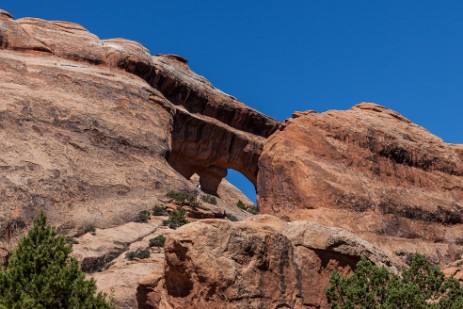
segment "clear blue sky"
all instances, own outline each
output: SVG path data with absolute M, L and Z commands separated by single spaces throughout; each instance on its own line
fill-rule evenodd
M 177 53 L 188 59 L 191 67 L 198 73 L 205 76 L 217 87 L 255 108 L 279 120 L 289 117 L 293 111 L 312 109 L 319 111 L 331 109 L 346 109 L 362 101 L 374 102 L 394 109 L 448 142 L 463 143 L 462 117 L 463 107 L 463 1 L 453 0 L 440 1 L 418 0 L 354 0 L 246 1 L 176 0 L 124 1 L 89 0 L 73 1 L 5 1 L 0 6 L 18 18 L 27 16 L 78 22 L 101 38 L 123 37 L 141 42 L 153 53 Z M 237 186 L 244 182 L 235 173 L 229 177 Z M 244 185 L 244 191 L 253 196 L 250 185 Z

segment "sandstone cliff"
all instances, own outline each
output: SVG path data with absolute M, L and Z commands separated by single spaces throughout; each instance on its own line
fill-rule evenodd
M 204 78 L 193 73 L 181 57 L 168 55 L 152 57 L 147 49 L 135 42 L 121 39 L 101 40 L 78 24 L 29 18 L 14 20 L 10 14 L 3 11 L 0 15 L 0 88 L 1 94 L 0 115 L 0 168 L 2 172 L 0 185 L 1 225 L 0 237 L 7 239 L 14 229 L 24 227 L 40 209 L 46 210 L 52 222 L 58 224 L 64 231 L 75 230 L 88 224 L 103 227 L 124 222 L 136 215 L 136 210 L 151 208 L 170 190 L 195 190 L 188 180 L 195 173 L 199 175 L 202 191 L 217 195 L 219 185 L 230 167 L 240 171 L 255 183 L 257 175 L 257 162 L 266 137 L 276 130 L 278 122 L 254 110 L 216 89 Z M 228 201 L 218 199 L 221 206 L 230 206 L 230 212 L 235 212 L 236 198 Z
M 102 40 L 75 23 L 27 18 L 15 20 L 9 13 L 0 10 L 0 247 L 4 258 L 38 211 L 46 211 L 52 223 L 75 240 L 74 253 L 89 276 L 95 278 L 99 289 L 114 296 L 119 308 L 271 308 L 327 308 L 323 292 L 332 269 L 348 275 L 362 255 L 392 271 L 405 265 L 411 254 L 417 250 L 438 264 L 450 263 L 447 274 L 460 274 L 463 249 L 463 146 L 447 144 L 392 110 L 370 103 L 362 103 L 347 111 L 299 112 L 283 124 L 253 109 L 215 88 L 204 78 L 191 71 L 185 58 L 175 55 L 153 55 L 139 43 L 121 39 Z M 245 175 L 256 186 L 259 212 L 276 216 L 256 216 L 236 207 L 238 199 L 251 204 L 243 194 L 224 179 L 229 167 Z M 167 211 L 186 210 L 192 223 L 174 231 L 161 224 L 166 217 L 148 216 L 147 222 L 132 222 L 139 212 L 163 204 Z M 217 203 L 178 204 L 165 194 L 177 190 L 203 198 L 208 193 L 217 196 Z M 151 251 L 151 258 L 128 261 L 125 256 L 127 250 L 141 249 Z M 149 239 L 160 234 L 168 236 L 165 248 L 149 248 Z M 83 232 L 96 228 L 95 234 Z
M 422 252 L 439 264 L 450 262 L 462 255 L 463 223 L 463 146 L 448 144 L 394 111 L 374 104 L 362 103 L 347 111 L 330 111 L 323 113 L 307 112 L 294 114 L 293 119 L 287 120 L 283 127 L 269 139 L 259 162 L 258 189 L 258 202 L 262 212 L 273 214 L 288 220 L 302 219 L 345 228 L 378 245 L 391 255 L 398 255 L 404 262 L 411 253 Z

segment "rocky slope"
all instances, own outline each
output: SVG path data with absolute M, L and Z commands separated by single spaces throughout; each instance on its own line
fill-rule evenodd
M 347 111 L 339 111 L 295 113 L 293 119 L 287 120 L 282 129 L 273 135 L 266 144 L 259 163 L 258 188 L 258 204 L 263 212 L 273 214 L 288 220 L 302 219 L 345 228 L 381 247 L 392 256 L 396 255 L 405 259 L 418 250 L 440 264 L 449 262 L 462 255 L 463 223 L 463 146 L 447 144 L 421 127 L 393 111 L 375 104 L 362 103 Z
M 248 107 L 216 89 L 203 78 L 191 72 L 183 59 L 173 56 L 153 56 L 138 43 L 121 39 L 101 40 L 77 24 L 28 18 L 15 20 L 5 11 L 0 16 L 0 85 L 2 101 L 0 107 L 0 170 L 1 238 L 9 238 L 15 228 L 25 227 L 38 210 L 45 209 L 52 222 L 59 224 L 63 231 L 76 230 L 85 225 L 105 227 L 121 223 L 136 215 L 137 210 L 151 208 L 169 191 L 196 190 L 188 179 L 196 173 L 203 191 L 216 195 L 227 168 L 236 168 L 255 182 L 257 174 L 257 163 L 265 138 L 277 128 L 278 122 Z M 218 200 L 221 206 L 235 206 L 238 198 L 229 196 L 232 200 Z
M 460 258 L 463 252 L 463 145 L 449 145 L 390 109 L 364 102 L 347 111 L 299 112 L 282 124 L 254 110 L 212 86 L 205 78 L 191 71 L 185 58 L 175 55 L 152 55 L 139 43 L 121 39 L 102 40 L 75 23 L 27 18 L 15 20 L 9 13 L 0 10 L 0 248 L 4 259 L 38 211 L 45 210 L 51 222 L 75 240 L 74 253 L 89 276 L 95 278 L 99 289 L 113 296 L 120 308 L 327 308 L 323 292 L 332 269 L 349 275 L 361 255 L 393 271 L 404 266 L 412 253 L 418 251 L 440 265 L 450 263 L 447 274 L 461 274 Z M 224 179 L 229 168 L 242 172 L 257 188 L 259 212 L 269 215 L 255 217 L 236 206 L 239 200 L 252 204 L 243 194 Z M 163 225 L 164 217 L 149 216 L 147 222 L 131 222 L 143 210 L 149 210 L 160 204 L 170 213 L 183 208 L 192 222 L 174 231 Z M 146 259 L 127 260 L 126 252 L 146 248 L 152 255 Z M 166 195 L 173 190 L 197 197 L 196 201 L 180 202 Z M 161 234 L 167 236 L 165 248 L 149 248 L 149 239 Z M 206 193 L 217 196 L 214 203 Z

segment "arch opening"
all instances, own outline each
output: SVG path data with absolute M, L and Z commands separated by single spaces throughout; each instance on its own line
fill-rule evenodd
M 254 184 L 245 176 L 241 173 L 237 171 L 232 169 L 228 169 L 227 172 L 226 180 L 239 189 L 252 203 L 256 205 L 256 190 Z

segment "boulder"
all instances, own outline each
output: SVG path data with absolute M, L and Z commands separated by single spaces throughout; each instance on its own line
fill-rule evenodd
M 387 266 L 392 271 L 396 271 L 384 253 L 367 242 L 346 231 L 310 222 L 300 222 L 286 223 L 274 217 L 258 215 L 239 222 L 233 222 L 215 219 L 202 220 L 184 226 L 169 234 L 164 248 L 165 252 L 164 273 L 147 274 L 145 278 L 140 280 L 137 295 L 140 308 L 318 308 L 328 308 L 324 292 L 332 271 L 336 270 L 347 275 L 354 269 L 357 262 L 362 254 L 378 265 Z

